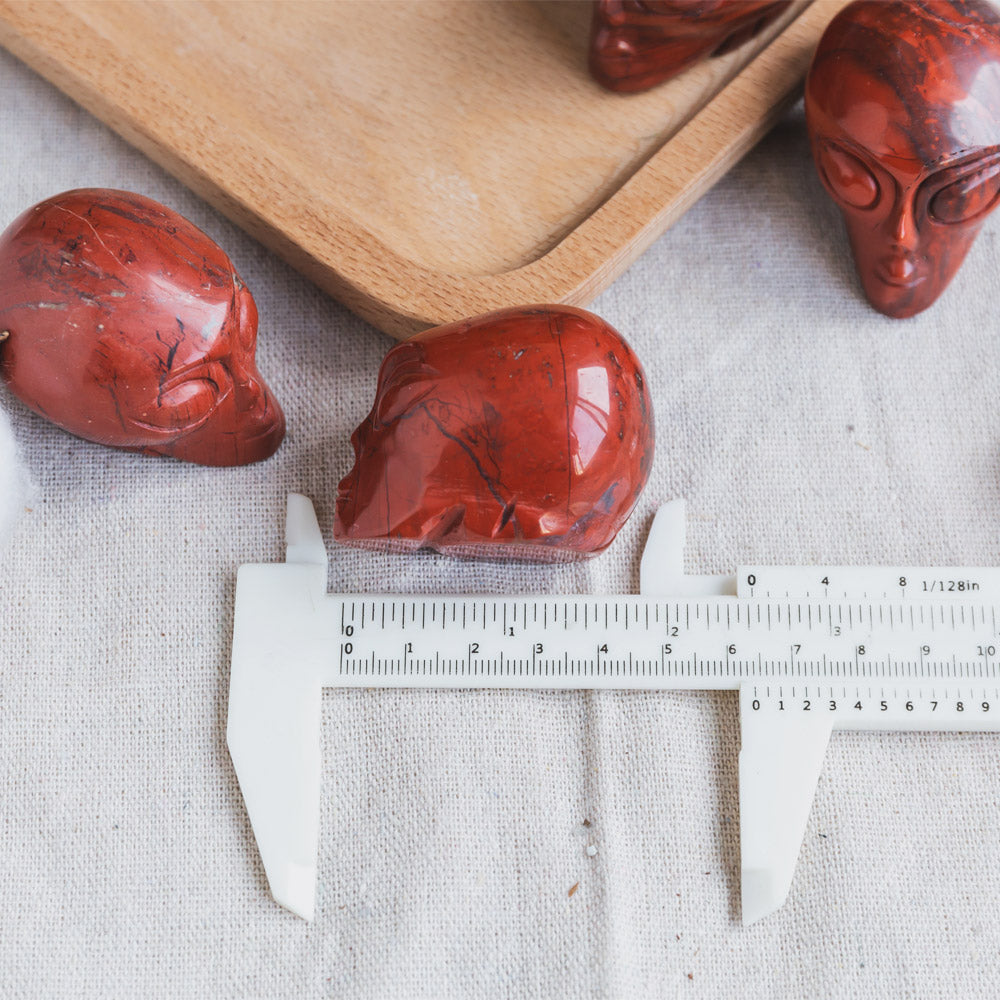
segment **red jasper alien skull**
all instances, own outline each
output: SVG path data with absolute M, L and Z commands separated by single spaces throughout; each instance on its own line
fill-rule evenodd
M 1000 11 L 985 2 L 867 0 L 850 4 L 831 22 L 820 42 L 806 81 L 806 111 L 815 162 L 823 183 L 843 213 L 863 290 L 874 308 L 892 317 L 910 317 L 931 305 L 951 281 L 1000 194 Z
M 374 408 L 352 437 L 357 461 L 339 487 L 334 534 L 341 542 L 405 548 L 429 546 L 454 553 L 546 560 L 578 558 L 605 549 L 629 516 L 647 480 L 653 456 L 653 416 L 641 365 L 618 333 L 592 313 L 559 305 L 507 310 L 426 331 L 391 349 L 381 366 Z
M 284 434 L 284 415 L 255 367 L 257 312 L 254 301 L 226 254 L 200 230 L 169 209 L 144 197 L 116 191 L 81 189 L 56 196 L 29 209 L 0 236 L 0 330 L 7 335 L 0 345 L 0 373 L 12 392 L 40 414 L 74 434 L 107 445 L 165 455 L 209 465 L 237 465 L 262 460 L 275 452 Z
M 594 0 L 590 50 L 590 70 L 593 77 L 606 88 L 620 92 L 641 91 L 672 78 L 700 60 L 732 50 L 747 41 L 786 8 L 791 0 Z

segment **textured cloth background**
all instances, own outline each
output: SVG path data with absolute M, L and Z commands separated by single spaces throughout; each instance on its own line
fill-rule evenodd
M 0 996 L 45 998 L 914 997 L 996 996 L 1000 977 L 1000 745 L 994 735 L 834 734 L 787 906 L 755 927 L 740 926 L 736 695 L 725 693 L 328 692 L 324 708 L 325 765 L 317 920 L 307 925 L 272 903 L 224 742 L 235 569 L 243 562 L 282 559 L 284 498 L 293 489 L 313 498 L 329 542 L 336 483 L 352 463 L 348 434 L 369 410 L 380 360 L 392 342 L 328 298 L 12 58 L 0 52 L 0 226 L 42 197 L 84 184 L 135 189 L 175 207 L 225 246 L 256 297 L 261 314 L 260 366 L 287 410 L 289 437 L 277 456 L 259 467 L 217 470 L 114 452 L 67 436 L 0 391 L 35 487 L 0 569 Z M 633 518 L 609 552 L 586 565 L 517 567 L 331 549 L 330 589 L 501 594 L 635 591 L 641 543 L 655 507 L 673 496 L 689 499 L 688 572 L 724 572 L 739 564 L 1000 564 L 1000 365 L 997 330 L 1000 216 L 991 220 L 945 298 L 918 319 L 894 323 L 861 300 L 838 215 L 812 173 L 800 113 L 793 114 L 592 307 L 626 335 L 645 364 L 656 406 L 658 450 L 653 477 Z
M 28 486 L 26 470 L 20 457 L 17 443 L 5 411 L 0 408 L 0 547 L 8 540 L 9 534 L 22 515 L 24 507 L 28 500 Z

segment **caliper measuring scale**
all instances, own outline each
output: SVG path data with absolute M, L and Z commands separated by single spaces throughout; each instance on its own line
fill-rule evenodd
M 1000 568 L 742 567 L 735 576 L 684 576 L 684 501 L 668 503 L 657 512 L 642 556 L 639 596 L 483 597 L 326 594 L 327 555 L 312 506 L 304 496 L 289 496 L 286 563 L 243 565 L 237 583 L 227 741 L 275 901 L 309 920 L 314 914 L 319 825 L 321 701 L 323 687 L 737 690 L 741 728 L 739 771 L 742 915 L 747 925 L 774 911 L 786 900 L 828 740 L 833 730 L 1000 731 L 1000 666 L 997 659 Z

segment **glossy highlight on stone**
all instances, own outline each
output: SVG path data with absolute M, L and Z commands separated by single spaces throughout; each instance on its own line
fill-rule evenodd
M 391 349 L 381 365 L 374 407 L 352 436 L 356 464 L 339 485 L 333 536 L 341 542 L 394 549 L 429 547 L 453 554 L 552 561 L 578 558 L 599 552 L 609 545 L 634 508 L 651 470 L 654 441 L 651 401 L 641 365 L 621 336 L 597 316 L 573 307 L 552 305 L 509 309 L 425 331 Z
M 592 77 L 605 88 L 618 92 L 635 92 L 645 90 L 672 78 L 703 59 L 734 50 L 759 32 L 788 6 L 790 0 L 594 0 L 589 63 Z
M 136 194 L 100 189 L 79 189 L 55 196 L 24 212 L 0 237 L 0 375 L 13 393 L 35 411 L 75 435 L 104 445 L 170 456 L 207 465 L 238 465 L 259 461 L 272 455 L 283 439 L 285 424 L 281 409 L 256 368 L 255 355 L 258 316 L 255 302 L 225 253 L 210 238 L 171 209 Z
M 818 46 L 806 83 L 806 112 L 814 159 L 822 182 L 843 213 L 860 281 L 872 306 L 888 316 L 904 319 L 926 309 L 940 296 L 957 271 L 1000 194 L 1000 10 L 986 2 L 867 0 L 850 4 L 829 25 Z

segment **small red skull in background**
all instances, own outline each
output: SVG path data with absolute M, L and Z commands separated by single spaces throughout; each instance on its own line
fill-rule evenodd
M 791 0 L 594 0 L 590 50 L 590 71 L 595 80 L 608 89 L 620 92 L 635 92 L 645 90 L 672 78 L 701 60 L 733 50 L 754 36 L 786 8 Z
M 381 365 L 374 407 L 352 437 L 356 458 L 354 467 L 339 485 L 334 534 L 340 542 L 406 549 L 427 546 L 454 554 L 562 561 L 596 553 L 609 545 L 632 511 L 647 480 L 653 457 L 653 414 L 641 364 L 618 333 L 595 315 L 566 306 L 536 306 L 506 310 L 425 331 L 392 349 Z
M 806 83 L 806 114 L 814 158 L 821 180 L 843 214 L 861 283 L 872 306 L 887 315 L 903 319 L 926 309 L 939 297 L 959 268 L 987 216 L 1000 200 L 1000 12 L 988 2 L 864 0 L 850 4 L 830 23 L 819 44 Z
M 283 413 L 255 366 L 257 312 L 254 300 L 225 253 L 206 235 L 172 210 L 137 194 L 99 189 L 79 189 L 50 198 L 23 213 L 0 237 L 0 375 L 13 393 L 35 411 L 75 435 L 107 445 L 168 456 L 208 465 L 242 465 L 270 457 L 281 443 L 285 429 Z

